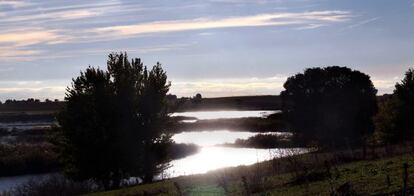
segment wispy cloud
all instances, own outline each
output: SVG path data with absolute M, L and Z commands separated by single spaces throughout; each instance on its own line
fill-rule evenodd
M 64 41 L 63 36 L 60 35 L 58 31 L 54 30 L 34 29 L 27 31 L 17 31 L 5 33 L 0 33 L 0 44 L 2 45 L 6 45 L 6 44 L 18 47 L 19 46 L 24 46 L 36 44 L 40 43 L 49 44 L 61 43 Z
M 49 45 L 53 45 L 65 43 L 77 43 L 83 38 L 88 41 L 88 35 L 83 34 L 81 28 L 76 25 L 83 23 L 87 19 L 100 16 L 107 13 L 121 4 L 116 0 L 108 0 L 96 2 L 90 1 L 86 3 L 72 4 L 63 3 L 55 4 L 55 2 L 41 1 L 5 0 L 0 0 L 0 52 L 1 62 L 12 60 L 21 61 L 29 61 L 43 58 L 42 54 L 49 49 Z
M 127 47 L 123 48 L 113 48 L 99 49 L 95 49 L 89 50 L 91 49 L 73 51 L 60 53 L 63 57 L 71 57 L 81 55 L 97 55 L 108 54 L 112 52 L 121 52 L 125 51 L 129 53 L 136 53 L 141 54 L 156 53 L 169 51 L 186 49 L 193 46 L 197 44 L 198 43 L 195 42 L 191 43 L 187 43 L 159 45 L 150 46 L 136 47 L 131 48 Z
M 72 11 L 62 12 L 57 15 L 57 17 L 65 19 L 75 19 L 89 17 L 96 16 L 100 14 L 101 12 L 94 11 L 88 10 L 74 10 L 76 11 Z
M 85 49 L 62 52 L 56 51 L 53 56 L 47 55 L 47 51 L 39 49 L 40 50 L 32 49 L 28 49 L 25 47 L 16 47 L 18 48 L 10 47 L 0 47 L 0 62 L 25 62 L 39 60 L 45 60 L 67 58 L 71 58 L 76 57 L 82 55 L 94 56 L 95 55 L 100 56 L 108 54 L 112 52 L 124 52 L 140 54 L 140 55 L 147 54 L 158 54 L 163 52 L 184 50 L 194 46 L 198 43 L 196 41 L 191 43 L 180 43 L 148 46 L 136 47 L 113 48 L 97 49 Z
M 80 9 L 53 11 L 44 12 L 38 13 L 34 13 L 24 14 L 16 16 L 12 16 L 5 18 L 1 19 L 0 22 L 4 23 L 27 22 L 36 22 L 37 24 L 42 23 L 46 23 L 54 21 L 60 21 L 69 20 L 80 19 L 99 16 L 100 15 L 105 12 L 105 9 L 101 8 L 97 9 L 98 8 L 91 8 L 89 9 Z
M 250 95 L 278 95 L 284 89 L 283 86 L 288 77 L 283 75 L 277 75 L 273 77 L 249 78 L 233 78 L 211 79 L 188 81 L 173 80 L 171 88 L 171 92 L 180 96 L 193 96 L 197 93 L 201 93 L 205 97 L 233 96 Z M 375 78 L 372 80 L 375 87 L 379 90 L 378 94 L 391 93 L 394 89 L 395 83 L 400 80 L 397 76 L 392 78 Z
M 12 29 L 6 32 L 0 32 L 0 45 L 12 52 L 5 52 L 0 56 L 15 60 L 18 56 L 22 56 L 22 62 L 31 59 L 38 59 L 42 51 L 36 48 L 27 48 L 28 46 L 40 44 L 45 45 L 68 43 L 77 43 L 107 41 L 113 39 L 123 39 L 131 37 L 155 33 L 175 32 L 208 29 L 245 27 L 272 26 L 283 26 L 294 25 L 298 28 L 307 29 L 317 28 L 332 23 L 346 21 L 351 17 L 351 13 L 346 11 L 334 11 L 299 12 L 295 13 L 287 12 L 220 18 L 201 18 L 190 20 L 158 21 L 117 26 L 111 26 L 86 29 L 75 31 L 60 26 L 59 29 L 36 26 L 28 26 L 23 29 L 19 28 Z M 47 23 L 47 21 L 68 20 L 76 20 L 102 15 L 105 9 L 112 8 L 118 4 L 110 4 L 108 8 L 106 4 L 102 7 L 87 9 L 84 7 L 65 7 L 36 15 L 31 14 L 27 15 L 22 15 L 0 20 L 0 22 L 21 21 L 37 21 L 43 23 Z M 163 47 L 153 48 L 141 48 L 139 53 L 144 53 L 171 50 L 171 47 Z M 180 47 L 173 46 L 176 49 Z M 38 57 L 34 58 L 35 54 Z
M 30 97 L 44 99 L 48 98 L 51 99 L 62 99 L 67 85 L 68 81 L 64 80 L 46 80 L 42 81 L 0 81 L 0 99 L 3 101 L 7 99 L 25 99 Z
M 318 11 L 314 12 L 288 13 L 275 13 L 234 17 L 217 19 L 207 18 L 200 18 L 192 20 L 161 21 L 118 26 L 112 26 L 93 29 L 93 31 L 100 34 L 119 36 L 127 36 L 140 35 L 152 33 L 174 32 L 183 31 L 197 30 L 221 28 L 248 27 L 269 26 L 306 25 L 304 26 L 317 22 L 318 24 L 322 24 L 346 21 L 351 17 L 351 13 L 346 11 Z
M 243 3 L 251 3 L 264 4 L 268 3 L 269 0 L 208 0 L 209 2 L 218 3 L 238 3 L 236 4 Z
M 20 59 L 20 57 L 24 56 L 28 56 L 37 55 L 41 53 L 42 52 L 38 50 L 24 49 L 16 49 L 12 47 L 0 47 L 0 56 L 1 60 L 13 60 Z
M 319 28 L 325 26 L 327 26 L 327 24 L 308 24 L 308 25 L 296 28 L 296 30 L 306 30 Z
M 375 17 L 373 18 L 372 18 L 360 21 L 354 24 L 348 26 L 344 29 L 351 29 L 359 27 L 373 22 L 378 20 L 379 19 L 381 18 L 379 17 Z
M 170 92 L 179 96 L 193 96 L 197 93 L 201 93 L 205 97 L 235 96 L 248 95 L 278 95 L 283 89 L 283 85 L 287 78 L 287 76 L 281 75 L 277 75 L 273 77 L 251 78 L 231 78 L 184 81 L 177 79 L 173 79 L 171 90 Z M 66 88 L 70 81 L 62 80 L 55 81 L 46 80 L 44 81 L 0 81 L 0 99 L 3 100 L 12 98 L 16 99 L 32 97 L 44 99 L 47 98 L 55 98 L 62 99 Z M 377 79 L 373 79 L 374 86 L 379 90 L 379 94 L 392 93 L 395 83 L 400 80 L 397 76 L 393 78 Z
M 31 5 L 31 3 L 26 1 L 20 0 L 0 0 L 0 7 L 3 6 L 10 6 L 14 8 L 18 8 L 25 7 Z
M 173 80 L 171 88 L 171 92 L 180 96 L 193 96 L 197 93 L 201 93 L 205 97 L 233 96 L 248 95 L 265 95 L 263 94 L 269 95 L 278 94 L 283 89 L 283 85 L 287 78 L 287 77 L 282 75 L 278 75 L 273 77 L 255 78 L 237 78 L 217 79 L 213 79 L 190 81 L 185 81 Z
M 33 56 L 37 56 L 43 53 L 43 49 L 29 47 L 31 46 L 39 44 L 47 45 L 63 43 L 71 39 L 66 36 L 62 35 L 56 30 L 34 29 L 30 29 L 28 30 L 22 30 L 7 32 L 0 33 L 0 53 L 1 61 L 13 60 L 22 61 L 26 61 L 34 59 Z

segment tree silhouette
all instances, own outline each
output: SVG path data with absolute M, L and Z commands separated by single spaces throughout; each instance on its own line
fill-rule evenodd
M 198 93 L 192 98 L 192 102 L 197 104 L 201 102 L 202 100 L 202 95 L 199 93 Z
M 285 90 L 281 94 L 283 106 L 283 111 L 290 123 L 295 134 L 298 138 L 308 142 L 313 141 L 324 146 L 331 146 L 349 144 L 359 144 L 363 143 L 365 137 L 373 131 L 372 117 L 375 113 L 377 109 L 376 98 L 376 91 L 368 75 L 362 73 L 345 67 L 332 66 L 323 68 L 310 68 L 305 71 L 289 78 L 284 85 Z
M 165 107 L 165 98 L 170 86 L 165 72 L 158 62 L 149 72 L 139 59 L 133 59 L 129 61 L 126 53 L 114 53 L 109 55 L 107 63 L 107 71 L 90 67 L 77 78 L 73 79 L 72 86 L 68 87 L 65 99 L 67 103 L 65 107 L 58 115 L 58 121 L 60 125 L 54 140 L 58 147 L 65 169 L 65 173 L 76 180 L 87 180 L 91 179 L 97 182 L 106 189 L 117 188 L 121 180 L 133 176 L 139 177 L 145 182 L 150 182 L 156 174 L 162 170 L 168 162 L 166 151 L 170 144 L 170 135 L 166 134 L 167 111 Z
M 414 127 L 412 123 L 414 119 L 414 69 L 409 69 L 405 74 L 405 78 L 399 83 L 395 84 L 395 89 L 393 95 L 384 102 L 381 106 L 378 114 L 376 115 L 375 120 L 376 131 L 382 135 L 385 142 L 395 143 L 399 141 L 405 141 L 413 139 L 414 133 Z

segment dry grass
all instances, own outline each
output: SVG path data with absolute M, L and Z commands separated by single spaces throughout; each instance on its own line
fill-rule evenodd
M 348 193 L 367 194 L 375 193 L 375 194 L 401 191 L 403 184 L 402 174 L 403 172 L 402 165 L 407 162 L 410 166 L 408 170 L 409 175 L 408 186 L 414 188 L 414 157 L 409 148 L 402 146 L 393 146 L 391 152 L 385 148 L 378 148 L 371 150 L 366 159 L 362 159 L 362 154 L 361 150 L 350 150 L 344 151 L 311 153 L 302 155 L 286 157 L 249 166 L 241 166 L 213 171 L 203 175 L 197 175 L 174 178 L 167 181 L 157 182 L 153 184 L 141 185 L 121 190 L 111 191 L 109 195 L 151 195 L 151 193 L 157 194 L 178 195 L 182 194 L 187 195 L 297 195 L 320 195 L 340 194 L 344 191 L 348 191 Z M 96 193 L 93 195 L 106 195 L 109 193 L 105 192 L 103 193 Z M 177 184 L 181 192 L 177 192 Z M 391 182 L 386 182 L 388 177 Z
M 51 144 L 47 143 L 41 143 L 37 144 L 6 144 L 0 145 L 0 176 L 7 176 L 27 174 L 42 173 L 50 172 L 56 170 L 59 166 L 57 156 L 51 149 Z

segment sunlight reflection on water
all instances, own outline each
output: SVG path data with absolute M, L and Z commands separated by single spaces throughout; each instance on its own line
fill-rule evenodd
M 299 148 L 291 149 L 265 149 L 243 148 L 216 146 L 217 144 L 232 143 L 237 139 L 245 139 L 260 133 L 246 132 L 238 132 L 223 130 L 219 130 L 215 131 L 185 132 L 174 135 L 172 138 L 176 143 L 193 143 L 200 146 L 200 151 L 193 155 L 180 159 L 172 161 L 171 166 L 165 173 L 167 177 L 173 177 L 185 175 L 198 174 L 205 173 L 209 171 L 226 167 L 232 167 L 242 165 L 249 165 L 271 159 L 277 157 L 281 157 L 292 154 L 304 153 L 308 150 Z M 290 134 L 292 133 L 273 132 L 269 132 L 265 134 Z
M 238 139 L 246 139 L 252 136 L 259 134 L 259 133 L 240 131 L 217 130 L 213 131 L 209 131 L 191 132 L 185 132 L 173 135 L 172 139 L 177 143 L 192 143 L 201 146 L 209 146 L 227 143 L 233 143 Z M 290 133 L 278 132 L 266 132 L 260 134 L 274 134 L 281 135 L 286 134 L 290 135 Z
M 185 132 L 176 134 L 171 138 L 177 143 L 192 143 L 200 146 L 200 151 L 193 155 L 181 159 L 175 160 L 171 162 L 171 167 L 165 172 L 168 177 L 205 173 L 209 171 L 226 167 L 230 167 L 242 165 L 248 165 L 278 157 L 285 156 L 293 153 L 297 154 L 306 152 L 306 149 L 265 149 L 241 148 L 217 146 L 217 145 L 227 143 L 233 143 L 238 139 L 246 139 L 259 133 L 240 131 L 216 130 L 212 131 Z M 258 117 L 265 117 L 271 114 L 281 112 L 279 111 L 199 111 L 197 112 L 187 112 L 175 113 L 171 116 L 179 116 L 194 117 L 200 120 L 216 119 L 223 118 L 235 118 Z M 292 133 L 268 132 L 264 134 L 290 134 Z M 193 119 L 191 122 L 195 122 Z
M 208 146 L 210 147 L 202 147 L 198 153 L 194 155 L 189 156 L 182 159 L 172 161 L 171 163 L 172 167 L 168 169 L 164 172 L 170 177 L 185 175 L 200 174 L 210 171 L 226 167 L 231 167 L 243 165 L 250 165 L 259 162 L 272 159 L 273 158 L 287 156 L 287 155 L 305 153 L 307 149 L 302 149 L 298 148 L 294 149 L 265 149 L 243 148 Z
M 177 116 L 194 117 L 200 120 L 216 119 L 225 118 L 236 118 L 257 117 L 264 117 L 271 114 L 281 112 L 279 111 L 259 110 L 255 110 L 251 111 L 207 111 L 187 112 L 180 112 L 174 113 L 170 116 Z

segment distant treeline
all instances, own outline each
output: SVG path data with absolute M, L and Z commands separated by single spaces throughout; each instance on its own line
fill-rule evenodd
M 41 101 L 37 99 L 29 98 L 31 99 L 23 100 L 7 100 L 3 103 L 0 104 L 0 113 L 50 113 L 54 113 L 60 110 L 60 109 L 65 103 L 65 102 L 57 100 L 52 101 L 48 99 Z
M 196 94 L 200 96 L 196 96 L 191 98 L 186 98 L 186 97 L 174 99 L 170 96 L 170 102 L 174 103 L 176 111 L 206 110 L 232 109 L 247 110 L 279 110 L 281 107 L 281 101 L 279 96 L 274 95 L 252 96 L 241 96 L 229 97 L 207 98 L 201 98 L 200 94 Z
M 167 100 L 172 111 L 180 111 L 203 110 L 233 109 L 248 110 L 277 110 L 281 108 L 281 104 L 280 97 L 275 95 L 253 96 L 220 97 L 216 98 L 202 98 L 200 94 L 198 94 L 194 97 L 183 97 L 179 98 L 175 95 L 167 95 Z M 43 101 L 31 98 L 26 100 L 13 100 L 9 99 L 0 105 L 0 113 L 11 112 L 9 113 L 18 112 L 57 112 L 66 102 L 57 100 L 52 101 L 48 99 Z
M 53 102 L 59 102 L 59 99 L 54 99 L 53 101 L 49 99 L 44 99 L 46 100 L 42 101 L 39 99 L 31 98 L 27 98 L 29 99 L 24 100 L 26 99 L 19 100 L 13 99 L 8 99 L 3 103 L 6 104 L 22 104 L 39 103 L 44 102 L 48 103 Z M 1 102 L 0 100 L 0 104 L 4 104 Z
M 279 95 L 248 96 L 221 97 L 213 98 L 201 98 L 201 96 L 189 97 L 183 97 L 179 98 L 175 95 L 170 94 L 167 97 L 171 111 L 184 111 L 207 110 L 221 110 L 225 109 L 252 110 L 281 110 L 281 100 Z M 56 99 L 52 101 L 48 99 L 41 101 L 37 99 L 30 98 L 26 100 L 15 100 L 7 99 L 4 103 L 0 102 L 0 113 L 29 113 L 33 112 L 40 113 L 55 113 L 64 106 L 65 102 Z M 378 96 L 378 102 L 381 103 L 390 95 L 386 94 L 384 95 Z
M 233 119 L 214 119 L 198 120 L 193 123 L 178 123 L 176 127 L 172 128 L 172 131 L 178 132 L 189 131 L 194 131 L 217 130 L 235 130 L 239 131 L 260 132 L 282 132 L 289 131 L 288 126 L 284 118 L 282 113 L 276 113 L 269 116 L 265 118 L 257 117 L 237 118 Z M 178 121 L 181 118 L 177 118 Z

